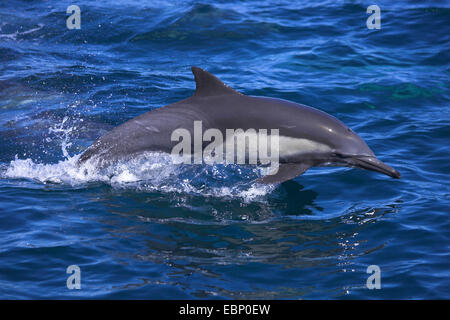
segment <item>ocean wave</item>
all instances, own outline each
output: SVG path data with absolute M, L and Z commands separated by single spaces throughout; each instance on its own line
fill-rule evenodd
M 82 164 L 77 163 L 81 154 L 70 157 L 65 150 L 71 144 L 64 144 L 63 149 L 67 159 L 51 164 L 34 162 L 31 158 L 23 159 L 15 158 L 10 164 L 3 169 L 3 178 L 18 179 L 28 179 L 45 184 L 57 184 L 76 187 L 100 182 L 119 189 L 132 189 L 138 191 L 159 191 L 171 193 L 185 193 L 224 198 L 240 198 L 251 201 L 264 196 L 272 191 L 275 187 L 256 184 L 253 180 L 258 177 L 260 169 L 234 165 L 216 165 L 212 166 L 194 165 L 171 165 L 171 158 L 169 154 L 152 152 L 147 152 L 128 160 L 121 161 L 102 169 L 98 169 L 96 160 L 88 161 Z

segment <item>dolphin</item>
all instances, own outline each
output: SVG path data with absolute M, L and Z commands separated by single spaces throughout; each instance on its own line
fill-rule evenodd
M 106 166 L 124 158 L 129 158 L 147 151 L 156 151 L 170 153 L 177 142 L 170 138 L 176 128 L 184 128 L 193 133 L 193 121 L 202 121 L 203 129 L 216 128 L 225 134 L 225 129 L 279 129 L 279 167 L 277 173 L 263 176 L 256 181 L 263 184 L 276 184 L 295 178 L 314 166 L 337 166 L 354 167 L 378 172 L 394 178 L 400 178 L 400 173 L 377 158 L 374 153 L 358 135 L 338 119 L 318 109 L 290 101 L 270 97 L 248 96 L 238 92 L 225 84 L 215 76 L 200 68 L 192 66 L 192 71 L 196 84 L 195 93 L 190 97 L 180 101 L 142 114 L 116 127 L 95 141 L 78 159 L 79 165 L 90 159 L 96 159 L 100 166 Z

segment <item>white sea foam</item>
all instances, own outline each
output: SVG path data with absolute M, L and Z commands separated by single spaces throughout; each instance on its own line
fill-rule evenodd
M 121 160 L 105 168 L 99 169 L 98 162 L 94 157 L 79 165 L 78 160 L 81 154 L 70 156 L 67 149 L 71 146 L 70 137 L 77 128 L 75 124 L 69 125 L 68 117 L 64 117 L 61 122 L 49 128 L 49 135 L 56 135 L 61 141 L 61 151 L 65 159 L 55 163 L 38 163 L 29 158 L 20 160 L 17 155 L 9 164 L 0 169 L 0 177 L 11 179 L 28 179 L 44 184 L 57 184 L 76 187 L 81 187 L 96 183 L 103 183 L 119 189 L 132 189 L 140 191 L 148 191 L 184 193 L 193 194 L 204 196 L 239 198 L 250 201 L 260 199 L 273 190 L 273 186 L 256 184 L 254 180 L 269 169 L 250 166 L 226 165 L 185 165 L 174 164 L 170 154 L 158 152 L 147 152 L 128 160 Z
M 44 24 L 39 23 L 37 26 L 37 27 L 29 29 L 30 30 L 20 31 L 16 31 L 12 33 L 8 34 L 0 33 L 0 38 L 7 38 L 15 41 L 17 40 L 17 36 L 22 35 L 24 35 L 32 33 L 41 29 L 44 27 Z M 0 31 L 2 31 L 2 29 L 0 26 Z M 5 24 L 1 25 L 4 26 Z
M 2 175 L 6 178 L 15 179 L 29 179 L 45 184 L 61 184 L 71 186 L 81 186 L 99 182 L 107 184 L 115 188 L 128 189 L 133 189 L 141 191 L 157 191 L 196 194 L 204 196 L 239 198 L 247 200 L 253 200 L 263 197 L 272 191 L 274 187 L 256 184 L 249 178 L 258 176 L 257 168 L 244 168 L 224 166 L 218 167 L 203 165 L 181 165 L 171 164 L 170 155 L 162 153 L 148 152 L 129 160 L 119 162 L 103 169 L 98 169 L 95 160 L 89 161 L 82 164 L 78 164 L 79 155 L 69 156 L 64 160 L 52 164 L 35 162 L 31 159 L 20 159 L 16 156 L 15 160 L 11 161 Z

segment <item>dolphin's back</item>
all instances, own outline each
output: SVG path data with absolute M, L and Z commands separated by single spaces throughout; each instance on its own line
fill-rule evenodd
M 106 164 L 113 161 L 147 151 L 156 151 L 169 152 L 176 143 L 171 141 L 171 136 L 173 131 L 178 128 L 186 128 L 186 124 L 191 123 L 199 117 L 199 113 L 189 107 L 189 104 L 184 101 L 153 110 L 132 119 L 113 129 L 95 141 L 79 158 L 79 162 L 82 163 L 94 157 L 101 159 Z
M 281 99 L 247 96 L 240 94 L 226 87 L 224 91 L 211 95 L 195 94 L 191 97 L 176 103 L 150 111 L 130 120 L 115 128 L 94 142 L 80 157 L 79 162 L 84 162 L 96 156 L 106 163 L 147 151 L 160 151 L 169 153 L 178 142 L 170 140 L 174 130 L 181 128 L 188 130 L 193 138 L 194 134 L 194 121 L 201 121 L 203 131 L 212 128 L 219 129 L 225 137 L 227 129 L 256 129 L 278 129 L 281 136 L 290 136 L 319 139 L 315 131 L 318 121 L 340 122 L 333 117 L 316 109 Z

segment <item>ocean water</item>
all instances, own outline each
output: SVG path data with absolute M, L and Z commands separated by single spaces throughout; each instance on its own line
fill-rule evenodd
M 367 29 L 367 2 L 359 1 L 100 1 L 8 1 L 0 2 L 0 298 L 77 299 L 81 298 L 156 299 L 411 299 L 450 298 L 449 77 L 450 7 L 446 1 L 410 1 L 406 2 L 376 1 L 381 10 L 381 29 Z M 179 167 L 168 165 L 165 154 L 147 154 L 104 170 L 89 169 L 86 176 L 73 165 L 83 150 L 106 131 L 140 114 L 191 96 L 195 87 L 190 66 L 203 67 L 243 94 L 277 97 L 313 106 L 334 115 L 356 131 L 382 160 L 399 170 L 403 177 L 399 181 L 373 172 L 344 168 L 315 168 L 295 179 L 276 186 L 256 186 L 252 181 L 256 174 L 253 168 L 234 166 L 201 166 Z M 81 30 L 68 30 L 66 8 L 73 3 L 81 8 Z M 81 290 L 66 287 L 68 267 L 77 264 L 81 271 Z M 380 267 L 381 288 L 369 290 L 366 285 L 368 265 Z

